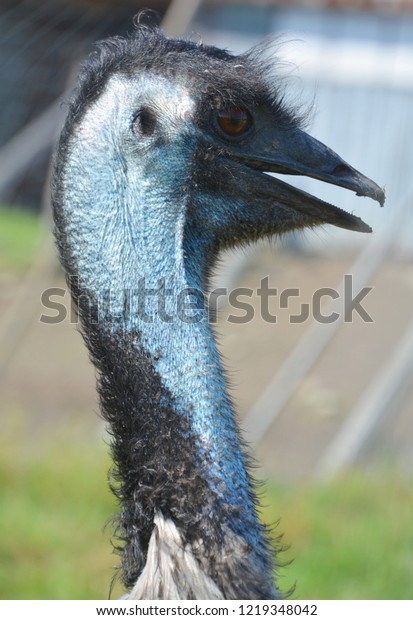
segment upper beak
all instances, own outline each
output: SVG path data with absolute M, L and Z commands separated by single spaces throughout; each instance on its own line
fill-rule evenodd
M 358 196 L 367 196 L 379 202 L 382 207 L 385 200 L 384 189 L 349 165 L 333 151 L 322 143 L 299 129 L 295 128 L 287 130 L 271 130 L 265 135 L 249 136 L 248 147 L 239 144 L 231 147 L 230 157 L 239 161 L 248 167 L 256 170 L 311 177 L 355 191 Z M 262 189 L 268 194 L 273 194 L 275 201 L 282 200 L 283 205 L 291 207 L 324 223 L 331 223 L 337 226 L 362 232 L 371 232 L 371 228 L 359 218 L 275 178 L 270 178 L 262 186 L 262 175 L 260 175 Z

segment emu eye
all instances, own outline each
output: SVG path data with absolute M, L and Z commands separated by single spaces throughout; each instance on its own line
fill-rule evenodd
M 252 127 L 252 118 L 250 113 L 244 108 L 235 106 L 224 109 L 218 112 L 217 117 L 219 127 L 228 137 L 239 137 L 246 133 Z
M 147 137 L 151 136 L 154 132 L 156 127 L 157 120 L 155 114 L 150 110 L 146 108 L 141 108 L 135 115 L 133 119 L 132 129 L 136 137 L 139 138 L 143 136 Z

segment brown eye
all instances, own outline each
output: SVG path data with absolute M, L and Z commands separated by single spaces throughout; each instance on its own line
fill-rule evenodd
M 220 128 L 227 136 L 234 137 L 239 137 L 246 133 L 252 125 L 252 118 L 249 112 L 245 108 L 233 106 L 218 112 L 218 124 Z

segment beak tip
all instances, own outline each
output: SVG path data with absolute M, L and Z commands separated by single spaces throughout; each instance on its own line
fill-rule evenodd
M 378 196 L 378 201 L 380 205 L 380 207 L 383 207 L 385 202 L 386 197 L 385 196 L 385 188 L 383 187 L 379 189 Z
M 368 197 L 371 198 L 379 203 L 380 207 L 383 207 L 386 199 L 385 194 L 385 187 L 381 188 L 374 183 L 373 188 L 369 187 L 366 192 L 364 189 L 355 193 L 358 196 Z
M 371 227 L 362 220 L 360 219 L 362 218 L 357 218 L 358 222 L 358 226 L 357 228 L 358 232 L 367 233 L 372 233 L 373 231 Z

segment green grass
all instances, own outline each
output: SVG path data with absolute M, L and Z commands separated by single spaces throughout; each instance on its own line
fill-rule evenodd
M 1 505 L 0 512 L 0 598 L 37 599 L 74 599 L 107 598 L 114 567 L 119 559 L 113 555 L 110 543 L 110 528 L 104 528 L 109 518 L 116 511 L 115 502 L 108 490 L 107 475 L 109 464 L 101 442 L 82 441 L 76 436 L 72 442 L 58 441 L 39 444 L 29 456 L 1 445 L 0 470 Z
M 20 273 L 28 267 L 33 259 L 41 234 L 41 229 L 39 218 L 34 214 L 26 210 L 16 209 L 12 209 L 0 206 L 0 271 Z
M 49 598 L 107 598 L 114 566 L 119 559 L 111 553 L 110 528 L 102 529 L 117 508 L 107 486 L 108 459 L 105 445 L 100 440 L 88 441 L 78 436 L 67 439 L 42 441 L 38 446 L 33 438 L 30 450 L 19 450 L 15 443 L 2 437 L 0 448 L 0 598 L 40 599 Z M 320 486 L 303 485 L 271 486 L 266 495 L 264 517 L 270 523 L 282 517 L 277 530 L 284 533 L 283 541 L 291 547 L 283 556 L 284 561 L 294 558 L 293 562 L 281 570 L 281 588 L 288 589 L 296 584 L 294 598 L 411 598 L 413 594 L 413 495 L 410 483 L 394 476 L 367 478 L 354 474 L 330 485 Z M 113 595 L 118 597 L 122 590 L 117 587 Z
M 283 540 L 291 546 L 284 555 L 285 560 L 292 560 L 291 564 L 282 569 L 280 583 L 282 589 L 287 590 L 295 585 L 294 598 L 343 599 L 410 599 L 413 595 L 413 496 L 411 480 L 388 474 L 367 476 L 354 472 L 330 485 L 307 485 L 271 488 L 265 500 L 270 507 L 265 510 L 265 519 L 270 522 L 277 516 L 282 517 L 277 530 L 284 532 Z

